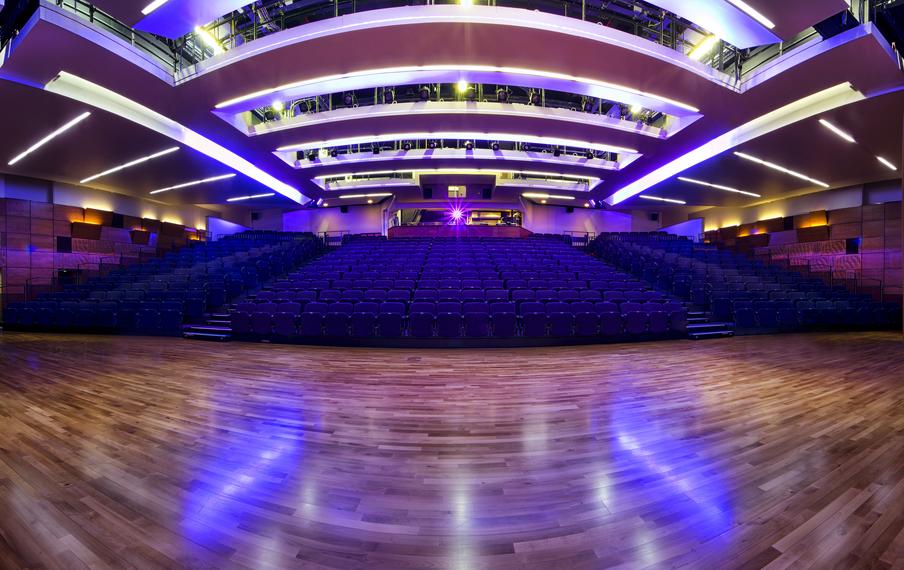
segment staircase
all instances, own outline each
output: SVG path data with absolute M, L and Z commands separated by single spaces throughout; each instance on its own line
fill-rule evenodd
M 220 312 L 206 315 L 206 324 L 189 324 L 183 326 L 183 337 L 191 339 L 217 341 L 227 341 L 231 339 L 232 333 L 231 322 L 229 313 Z
M 699 340 L 730 337 L 734 336 L 734 323 L 713 321 L 711 313 L 700 311 L 689 310 L 687 314 L 687 329 L 688 337 L 693 340 Z

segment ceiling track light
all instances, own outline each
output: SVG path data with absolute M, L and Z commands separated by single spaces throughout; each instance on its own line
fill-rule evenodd
M 80 181 L 80 184 L 85 184 L 102 177 L 143 163 L 172 153 L 178 151 L 180 147 L 177 146 L 134 160 L 88 177 Z
M 762 196 L 755 193 L 744 191 L 730 187 L 720 185 L 685 177 L 678 177 L 678 180 L 706 187 L 717 189 L 749 196 L 759 198 Z
M 646 195 L 639 195 L 639 197 L 644 199 L 662 202 L 672 203 L 681 205 L 685 205 L 686 203 L 685 201 L 658 197 Z
M 831 131 L 839 137 L 850 143 L 856 143 L 856 140 L 849 134 L 828 121 L 824 119 L 819 119 L 819 123 Z
M 49 142 L 53 139 L 67 131 L 90 116 L 92 112 L 86 111 L 44 137 L 26 150 L 9 161 L 8 164 L 10 166 L 14 165 L 30 154 Z
M 231 178 L 236 176 L 235 172 L 228 174 L 192 181 L 152 191 L 149 194 L 156 194 L 172 190 L 180 189 L 226 179 Z
M 739 157 L 787 174 L 812 183 L 825 188 L 830 188 L 830 185 L 824 182 L 807 176 L 803 174 L 786 168 L 774 163 L 757 158 L 742 152 L 735 151 L 734 154 Z

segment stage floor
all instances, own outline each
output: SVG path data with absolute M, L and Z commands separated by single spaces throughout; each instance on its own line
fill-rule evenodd
M 720 568 L 903 568 L 904 560 L 904 344 L 897 333 L 760 336 L 729 339 L 527 349 L 441 350 L 359 349 L 230 343 L 221 344 L 173 339 L 3 333 L 0 346 L 0 568 L 327 568 L 446 569 L 659 567 Z

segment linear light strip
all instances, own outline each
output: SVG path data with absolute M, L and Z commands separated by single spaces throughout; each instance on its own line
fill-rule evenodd
M 8 166 L 12 166 L 53 139 L 62 134 L 90 116 L 92 112 L 86 111 L 44 137 L 26 150 L 8 162 Z
M 277 152 L 286 152 L 310 150 L 393 141 L 435 139 L 440 140 L 445 139 L 495 141 L 510 141 L 592 149 L 607 152 L 637 154 L 638 150 L 612 145 L 552 137 L 504 133 L 468 132 L 413 132 L 349 137 L 301 143 L 283 146 L 276 149 Z
M 151 191 L 150 194 L 156 194 L 168 191 L 199 185 L 235 177 L 236 173 L 228 173 L 230 174 L 221 175 L 188 182 Z
M 844 131 L 839 128 L 830 122 L 824 119 L 819 119 L 819 123 L 828 129 L 841 138 L 848 142 L 852 143 L 856 143 L 856 141 L 851 135 Z
M 686 203 L 685 201 L 658 197 L 647 195 L 640 195 L 639 197 L 644 199 L 663 202 L 685 205 Z
M 707 187 L 745 195 L 758 198 L 762 196 L 755 193 L 744 191 L 730 187 L 720 185 L 685 177 L 678 177 L 678 180 Z
M 892 163 L 886 159 L 880 156 L 876 156 L 877 160 L 881 163 L 887 167 L 892 170 L 897 170 L 897 167 Z
M 692 113 L 699 113 L 699 108 L 673 99 L 625 86 L 578 76 L 542 70 L 503 66 L 494 66 L 463 64 L 452 65 L 430 65 L 382 68 L 330 75 L 289 83 L 239 96 L 216 104 L 215 109 L 221 109 L 261 97 L 274 95 L 282 91 L 296 90 L 308 86 L 351 79 L 362 76 L 399 73 L 459 72 L 463 74 L 471 73 L 498 73 L 530 76 L 542 79 L 558 80 L 579 83 L 592 87 L 621 92 L 630 96 L 648 98 L 683 109 Z M 322 89 L 329 90 L 327 85 Z M 630 103 L 634 101 L 619 101 Z
M 142 14 L 146 16 L 153 12 L 169 1 L 167 0 L 155 0 L 146 6 L 141 10 Z
M 84 184 L 105 176 L 125 169 L 169 154 L 178 151 L 180 147 L 176 146 L 126 163 L 91 176 L 80 181 L 80 184 Z
M 337 197 L 340 199 L 351 199 L 366 198 L 383 197 L 387 197 L 392 196 L 392 193 L 371 193 L 369 194 L 357 194 L 341 195 Z
M 716 46 L 720 40 L 715 36 L 711 35 L 704 38 L 688 55 L 690 58 L 698 61 L 711 52 Z
M 771 162 L 763 160 L 745 153 L 735 151 L 734 154 L 739 157 L 762 165 L 775 170 L 821 186 L 828 189 L 830 185 L 826 183 L 808 176 L 799 172 L 792 170 Z
M 619 189 L 607 198 L 606 202 L 612 207 L 692 167 L 744 143 L 775 131 L 783 127 L 845 105 L 864 100 L 865 96 L 853 88 L 848 81 L 810 95 L 769 112 L 727 132 L 705 143 Z
M 253 195 L 229 198 L 225 201 L 230 202 L 234 202 L 247 200 L 251 199 L 268 197 L 275 196 L 275 193 L 265 193 Z
M 770 30 L 774 28 L 775 24 L 770 19 L 742 0 L 729 0 L 727 1 Z
M 570 200 L 574 200 L 575 196 L 555 195 L 546 194 L 540 193 L 522 193 L 522 197 L 528 198 L 541 199 L 555 199 Z
M 272 176 L 243 157 L 173 120 L 120 94 L 67 72 L 61 73 L 45 85 L 45 90 L 74 99 L 109 112 L 162 134 L 219 162 L 299 204 L 309 199 L 296 189 Z

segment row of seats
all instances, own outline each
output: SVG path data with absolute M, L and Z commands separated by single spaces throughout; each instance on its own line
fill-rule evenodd
M 512 301 L 519 302 L 535 300 L 548 301 L 606 300 L 614 302 L 633 301 L 643 302 L 666 299 L 666 295 L 659 291 L 607 291 L 603 292 L 591 290 L 576 291 L 564 290 L 526 290 L 488 289 L 463 290 L 447 289 L 443 290 L 425 289 L 413 290 L 368 290 L 364 291 L 358 290 L 287 291 L 283 290 L 264 290 L 254 296 L 254 301 L 312 301 L 317 300 L 326 302 L 341 301 L 410 301 Z
M 304 312 L 300 314 L 289 312 L 262 312 L 248 313 L 237 311 L 232 314 L 232 332 L 240 337 L 251 335 L 285 337 L 374 337 L 396 337 L 407 336 L 419 338 L 442 337 L 548 337 L 642 335 L 665 335 L 671 332 L 679 333 L 684 330 L 684 312 L 669 313 L 665 311 L 630 311 L 624 314 L 616 312 L 544 312 L 539 310 L 518 316 L 513 312 L 413 312 L 406 316 L 400 312 Z

